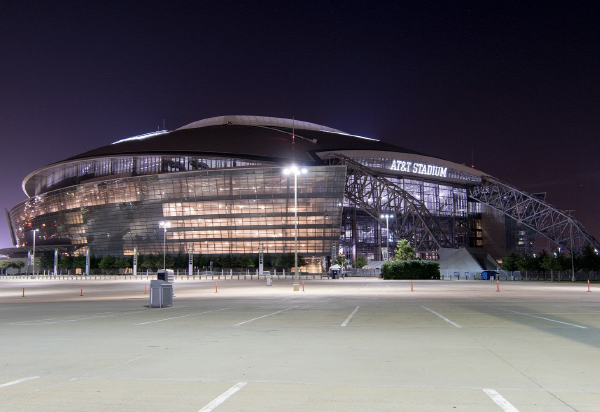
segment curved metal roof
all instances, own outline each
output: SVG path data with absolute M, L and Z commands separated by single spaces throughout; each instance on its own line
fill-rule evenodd
M 23 181 L 23 190 L 29 197 L 34 195 L 37 184 L 53 171 L 76 163 L 99 158 L 127 156 L 205 156 L 234 158 L 278 164 L 287 164 L 294 162 L 306 165 L 318 165 L 323 163 L 320 153 L 324 156 L 333 151 L 349 151 L 369 153 L 379 152 L 396 153 L 432 157 L 409 149 L 372 139 L 345 133 L 339 130 L 312 123 L 289 119 L 270 117 L 234 115 L 214 117 L 197 121 L 172 131 L 158 131 L 120 140 L 111 144 L 94 149 L 46 166 L 31 172 Z
M 344 133 L 339 130 L 335 129 L 329 127 L 308 122 L 291 119 L 261 116 L 243 115 L 228 115 L 226 116 L 219 116 L 196 121 L 181 127 L 176 130 L 188 129 L 219 125 L 238 125 L 261 126 L 269 126 L 300 129 L 307 130 L 326 131 Z
M 320 163 L 319 157 L 314 154 L 320 151 L 343 150 L 372 150 L 419 154 L 418 152 L 379 141 L 345 133 L 335 129 L 311 123 L 279 118 L 250 116 L 221 116 L 194 122 L 170 132 L 152 133 L 122 140 L 72 157 L 64 161 L 69 161 L 108 156 L 151 154 L 177 154 L 227 156 L 250 159 L 279 162 L 288 162 L 293 159 L 298 162 L 309 164 Z M 292 135 L 296 137 L 292 146 Z

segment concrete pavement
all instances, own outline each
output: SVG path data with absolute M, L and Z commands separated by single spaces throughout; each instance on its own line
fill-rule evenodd
M 215 280 L 175 281 L 174 307 L 148 310 L 148 295 L 143 294 L 147 281 L 54 281 L 4 280 L 0 282 L 0 411 L 325 411 L 600 411 L 600 288 L 573 283 L 504 282 L 497 293 L 495 283 L 480 281 L 414 281 L 414 292 L 410 292 L 410 282 L 373 279 L 305 280 L 305 292 L 292 292 L 292 280 L 279 280 L 270 288 L 256 280 L 220 280 L 215 294 Z

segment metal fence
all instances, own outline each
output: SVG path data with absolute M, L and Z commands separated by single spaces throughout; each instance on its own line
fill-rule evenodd
M 294 272 L 279 270 L 281 271 L 264 271 L 262 275 L 254 271 L 235 271 L 231 270 L 213 271 L 196 271 L 189 273 L 183 269 L 174 273 L 174 280 L 254 280 L 266 279 L 267 276 L 272 276 L 276 279 L 294 279 Z M 93 273 L 89 275 L 83 274 L 78 274 L 60 273 L 56 275 L 50 272 L 46 273 L 32 274 L 18 274 L 0 275 L 0 279 L 45 280 L 84 280 L 88 281 L 99 280 L 157 280 L 157 272 L 148 271 L 140 272 L 136 275 L 111 273 L 113 274 Z M 301 280 L 331 279 L 331 273 L 315 273 L 299 272 Z
M 572 281 L 573 276 L 572 271 L 532 271 L 509 271 L 502 270 L 496 271 L 498 280 L 505 281 Z M 485 277 L 479 272 L 468 272 L 449 269 L 443 269 L 440 271 L 442 280 L 481 280 Z M 575 281 L 600 281 L 600 273 L 592 271 L 579 271 L 575 273 Z M 488 279 L 494 280 L 497 276 L 488 276 Z

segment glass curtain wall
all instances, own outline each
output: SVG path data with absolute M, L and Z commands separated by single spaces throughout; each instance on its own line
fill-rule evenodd
M 394 182 L 424 204 L 432 215 L 437 218 L 447 237 L 457 245 L 462 246 L 474 246 L 470 240 L 469 214 L 466 188 L 462 186 L 454 186 L 437 182 L 395 177 L 388 177 L 389 180 Z M 343 253 L 348 260 L 353 261 L 357 254 L 364 254 L 368 258 L 374 260 L 381 260 L 381 248 L 386 247 L 388 242 L 385 219 L 378 220 L 356 207 L 346 198 L 344 207 L 340 243 Z M 397 214 L 397 218 L 389 218 L 389 239 L 390 250 L 392 254 L 398 240 L 394 233 L 403 232 L 400 228 L 401 216 L 405 204 L 396 205 L 396 210 L 386 210 L 381 212 L 388 214 Z
M 31 237 L 27 235 L 32 229 L 40 229 L 39 241 L 49 243 L 67 243 L 90 246 L 95 255 L 131 255 L 135 246 L 141 254 L 162 253 L 165 245 L 167 253 L 186 253 L 190 247 L 195 253 L 210 254 L 233 254 L 256 253 L 261 244 L 266 253 L 290 253 L 294 251 L 294 178 L 282 174 L 282 168 L 268 167 L 193 171 L 126 178 L 78 185 L 37 196 L 16 206 L 10 214 L 19 244 L 25 245 Z M 298 251 L 305 256 L 325 256 L 331 253 L 332 244 L 339 241 L 345 174 L 345 167 L 341 166 L 308 167 L 308 173 L 298 177 Z M 163 245 L 164 229 L 158 226 L 163 221 L 170 223 Z

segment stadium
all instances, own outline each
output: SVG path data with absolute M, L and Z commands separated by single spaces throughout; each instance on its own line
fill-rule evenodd
M 326 269 L 332 257 L 342 253 L 350 263 L 361 253 L 373 261 L 388 260 L 398 239 L 408 239 L 421 258 L 438 259 L 442 250 L 463 248 L 499 260 L 510 251 L 529 252 L 540 238 L 547 240 L 547 246 L 577 253 L 588 244 L 595 248 L 600 246 L 580 222 L 544 201 L 544 194 L 529 194 L 474 168 L 328 127 L 298 120 L 255 116 L 223 116 L 196 121 L 172 131 L 164 130 L 124 139 L 35 170 L 25 177 L 22 186 L 27 199 L 6 212 L 14 248 L 0 251 L 8 255 L 26 254 L 37 244 L 38 250 L 120 256 L 137 254 L 188 253 L 208 255 L 257 254 L 260 248 L 266 253 L 292 253 L 296 249 L 315 269 Z M 293 164 L 306 173 L 283 173 Z

